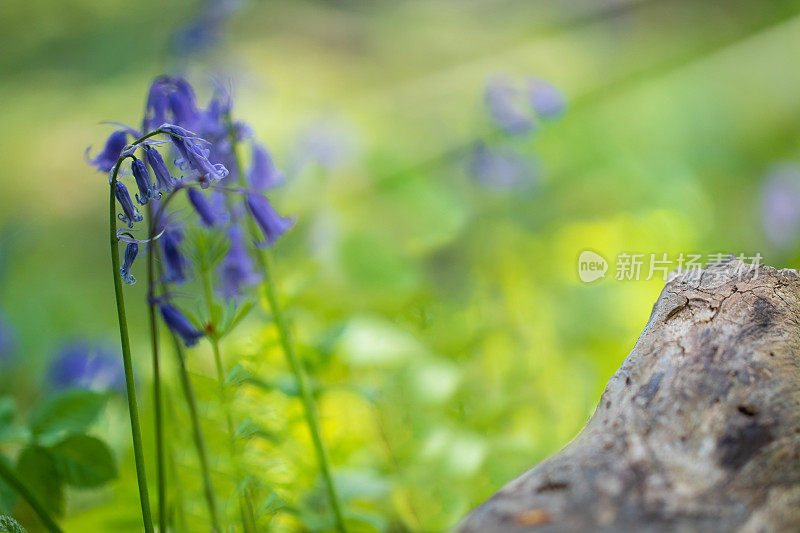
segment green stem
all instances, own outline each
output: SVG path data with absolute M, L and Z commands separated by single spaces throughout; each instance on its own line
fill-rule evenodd
M 163 407 L 161 385 L 159 354 L 159 342 L 158 327 L 156 317 L 156 305 L 154 300 L 155 284 L 155 256 L 154 252 L 155 244 L 153 240 L 155 233 L 152 204 L 148 202 L 148 223 L 149 227 L 148 236 L 151 241 L 147 244 L 148 308 L 152 352 L 155 425 L 156 459 L 158 502 L 158 514 L 159 532 L 167 532 L 166 470 L 165 465 L 163 429 Z
M 200 464 L 203 481 L 204 493 L 212 526 L 216 532 L 223 532 L 220 524 L 215 493 L 211 477 L 207 451 L 198 413 L 196 398 L 185 360 L 185 352 L 179 338 L 172 336 L 175 346 L 175 352 L 178 360 L 180 380 L 190 416 L 194 443 Z
M 212 323 L 214 329 L 208 337 L 211 344 L 216 369 L 220 402 L 225 417 L 229 439 L 229 452 L 238 479 L 242 477 L 242 470 L 238 455 L 235 433 L 235 426 L 226 388 L 226 375 L 222 359 L 214 318 L 213 306 L 214 302 L 213 290 L 209 273 L 209 269 L 204 266 L 201 270 L 204 293 L 209 319 Z M 249 488 L 245 487 L 244 493 L 240 498 L 240 510 L 244 532 L 257 532 L 256 522 Z
M 294 351 L 288 327 L 277 298 L 274 281 L 271 272 L 270 257 L 265 250 L 259 255 L 264 274 L 264 291 L 278 331 L 281 345 L 288 363 L 297 383 L 306 419 L 334 516 L 336 529 L 341 533 L 346 532 L 343 516 L 331 471 L 330 465 L 323 442 L 315 404 L 307 376 L 300 360 Z
M 110 191 L 110 204 L 109 213 L 111 262 L 119 325 L 128 404 L 130 415 L 133 445 L 139 492 L 143 521 L 146 533 L 153 533 L 153 528 L 146 477 L 143 449 L 132 363 L 130 346 L 120 268 L 118 241 L 116 233 L 116 207 L 114 190 L 118 172 L 122 159 L 119 159 L 114 169 Z
M 301 362 L 294 352 L 290 338 L 289 329 L 277 299 L 274 281 L 271 274 L 271 267 L 269 253 L 265 250 L 259 250 L 257 256 L 260 267 L 264 274 L 264 291 L 279 334 L 281 346 L 288 364 L 294 376 L 298 386 L 306 420 L 310 433 L 332 510 L 337 531 L 345 533 L 346 529 L 340 504 L 331 471 L 330 464 L 322 439 L 315 405 L 306 374 Z M 229 140 L 238 172 L 238 183 L 243 187 L 247 186 L 243 173 L 236 134 L 231 115 L 228 113 L 225 118 L 227 124 Z M 258 239 L 259 231 L 251 217 L 247 217 L 249 232 L 254 239 Z M 242 202 L 246 203 L 246 195 Z
M 51 516 L 45 507 L 39 501 L 32 492 L 20 478 L 16 474 L 14 470 L 8 465 L 6 461 L 0 458 L 0 477 L 24 499 L 35 512 L 47 530 L 52 533 L 62 533 L 62 530 Z

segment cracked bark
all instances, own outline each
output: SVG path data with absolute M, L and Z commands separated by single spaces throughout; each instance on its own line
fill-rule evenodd
M 654 307 L 646 327 L 620 369 L 612 376 L 594 413 L 580 433 L 567 447 L 511 482 L 467 516 L 456 530 L 461 533 L 488 532 L 634 531 L 639 532 L 685 531 L 742 532 L 800 531 L 800 276 L 796 270 L 778 270 L 765 266 L 741 275 L 746 266 L 734 259 L 707 267 L 700 276 L 687 273 L 667 283 Z

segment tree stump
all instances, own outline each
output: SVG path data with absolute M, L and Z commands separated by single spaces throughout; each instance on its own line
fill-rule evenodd
M 578 436 L 562 450 L 514 480 L 469 514 L 456 529 L 461 533 L 513 532 L 612 531 L 658 532 L 667 531 L 753 532 L 800 531 L 800 276 L 796 270 L 779 270 L 764 266 L 748 271 L 748 266 L 733 258 L 700 271 L 685 272 L 666 284 L 637 343 L 618 371 L 612 376 L 592 417 Z

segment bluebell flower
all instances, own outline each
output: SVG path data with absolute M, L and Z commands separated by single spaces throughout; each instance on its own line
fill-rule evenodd
M 220 164 L 213 164 L 207 159 L 208 151 L 204 149 L 199 145 L 186 137 L 177 137 L 170 134 L 170 138 L 181 157 L 176 163 L 181 170 L 186 171 L 191 171 L 192 177 L 196 179 L 202 188 L 207 188 L 211 183 L 221 180 L 227 176 L 228 172 L 224 165 Z
M 294 224 L 291 219 L 282 217 L 276 212 L 268 200 L 264 196 L 254 193 L 247 193 L 247 204 L 250 212 L 264 234 L 266 241 L 262 245 L 270 246 Z
M 94 390 L 123 390 L 125 386 L 124 372 L 121 363 L 121 355 L 110 349 L 102 346 L 94 346 L 84 342 L 73 342 L 62 347 L 57 353 L 50 366 L 48 374 L 49 379 L 56 389 L 77 388 L 86 388 Z
M 519 188 L 532 185 L 536 182 L 537 174 L 535 168 L 528 160 L 513 152 L 508 151 L 492 150 L 483 143 L 478 143 L 474 149 L 471 165 L 472 176 L 488 188 L 499 189 Z
M 199 216 L 203 224 L 211 228 L 217 224 L 217 217 L 208 201 L 203 193 L 193 188 L 188 188 L 187 193 L 190 202 Z
M 484 96 L 484 100 L 495 123 L 508 134 L 515 135 L 521 135 L 529 133 L 533 129 L 534 120 L 520 90 L 506 78 L 493 78 L 486 85 Z
M 127 188 L 121 181 L 115 181 L 115 196 L 121 207 L 122 207 L 123 213 L 118 214 L 118 218 L 130 228 L 132 228 L 134 222 L 138 222 L 143 220 L 142 216 L 134 205 Z
M 180 245 L 182 238 L 181 231 L 170 228 L 165 231 L 160 239 L 162 249 L 164 272 L 163 281 L 167 283 L 182 283 L 186 280 L 185 269 L 186 264 L 183 256 L 180 251 Z
M 133 158 L 131 165 L 131 170 L 135 180 L 139 192 L 136 196 L 137 201 L 142 205 L 146 205 L 150 199 L 161 197 L 151 180 L 149 173 L 145 164 L 141 159 Z
M 151 85 L 148 97 L 143 125 L 143 130 L 150 131 L 167 122 L 177 123 L 185 128 L 193 129 L 200 114 L 196 104 L 195 94 L 189 83 L 184 79 L 177 77 L 162 76 L 155 79 Z
M 199 339 L 203 337 L 204 333 L 197 329 L 187 317 L 175 307 L 166 303 L 160 305 L 160 310 L 164 321 L 171 331 L 182 338 L 187 347 L 195 345 Z
M 557 118 L 564 114 L 566 107 L 566 100 L 562 92 L 555 87 L 543 80 L 535 78 L 529 79 L 529 94 L 530 104 L 533 110 L 541 117 L 545 119 L 552 119 Z
M 781 249 L 793 249 L 800 241 L 800 166 L 793 163 L 779 163 L 769 170 L 765 176 L 761 188 L 762 220 L 765 233 L 770 242 Z
M 241 295 L 244 288 L 260 283 L 261 276 L 254 270 L 252 260 L 248 253 L 242 230 L 238 225 L 232 225 L 228 230 L 228 234 L 230 245 L 228 252 L 220 267 L 219 272 L 221 283 L 220 291 L 224 298 L 235 298 Z
M 156 149 L 149 147 L 145 151 L 145 156 L 150 167 L 155 175 L 159 190 L 166 192 L 173 190 L 176 184 L 175 178 L 173 178 L 165 164 L 161 155 Z
M 15 331 L 13 329 L 2 313 L 0 313 L 0 361 L 6 359 L 16 351 L 17 343 L 17 339 Z
M 121 276 L 125 283 L 131 285 L 135 283 L 136 279 L 131 273 L 131 267 L 138 253 L 138 244 L 134 243 L 128 243 L 125 248 L 123 260 L 123 264 L 120 270 Z
M 119 130 L 114 132 L 109 136 L 103 149 L 90 163 L 101 171 L 108 172 L 115 166 L 122 150 L 127 144 L 127 134 L 125 130 Z
M 274 188 L 282 184 L 285 177 L 283 173 L 277 169 L 270 154 L 264 146 L 258 143 L 254 143 L 252 147 L 252 162 L 248 174 L 248 179 L 251 189 L 261 192 Z

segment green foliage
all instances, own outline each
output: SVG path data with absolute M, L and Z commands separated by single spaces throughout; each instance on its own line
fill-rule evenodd
M 27 446 L 22 450 L 17 459 L 16 470 L 25 483 L 48 509 L 56 516 L 62 516 L 65 509 L 64 480 L 56 458 L 52 452 L 44 447 L 33 444 Z
M 107 445 L 97 438 L 85 435 L 71 435 L 49 448 L 56 460 L 60 473 L 67 484 L 77 487 L 95 487 L 103 485 L 116 477 L 117 473 L 113 457 Z
M 49 398 L 35 410 L 30 419 L 29 425 L 35 439 L 47 440 L 64 433 L 80 433 L 86 431 L 101 413 L 107 402 L 107 395 L 89 390 L 69 390 L 55 395 Z
M 4 515 L 0 515 L 0 532 L 9 533 L 27 533 L 25 529 L 18 522 L 12 518 Z

